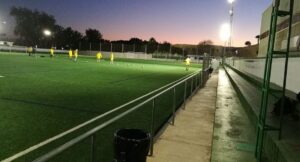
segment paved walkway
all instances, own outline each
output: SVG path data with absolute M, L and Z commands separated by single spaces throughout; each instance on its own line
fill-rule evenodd
M 174 126 L 168 126 L 164 132 L 159 138 L 156 142 L 154 146 L 154 154 L 152 157 L 148 157 L 147 162 L 209 162 L 211 157 L 212 138 L 213 132 L 213 127 L 215 112 L 217 91 L 218 79 L 218 74 L 214 74 L 208 81 L 205 87 L 201 89 L 193 96 L 191 100 L 187 102 L 186 109 L 179 112 L 176 117 Z
M 247 114 L 234 89 L 224 70 L 220 68 L 219 73 L 219 80 L 217 96 L 217 105 L 214 128 L 213 144 L 212 149 L 212 162 L 255 162 L 254 152 L 255 146 L 256 135 L 254 127 L 251 122 L 247 115 Z

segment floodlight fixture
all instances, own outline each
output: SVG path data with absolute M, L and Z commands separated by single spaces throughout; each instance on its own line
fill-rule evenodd
M 230 16 L 233 16 L 233 9 L 230 9 L 229 12 Z
M 229 24 L 227 23 L 225 23 L 221 25 L 220 32 L 220 39 L 225 42 L 227 42 L 229 40 L 231 33 L 231 29 L 229 28 L 231 28 Z
M 232 4 L 235 0 L 228 0 L 228 3 Z
M 50 36 L 51 35 L 51 31 L 47 29 L 46 28 L 43 32 L 45 36 Z

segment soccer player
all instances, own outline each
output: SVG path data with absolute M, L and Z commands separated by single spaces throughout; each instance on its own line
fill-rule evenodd
M 50 49 L 50 58 L 53 58 L 54 56 L 54 48 L 52 46 Z
M 73 54 L 73 52 L 71 48 L 69 51 L 69 58 L 71 61 Z
M 99 52 L 96 54 L 97 62 L 100 62 L 102 57 L 102 56 L 101 52 Z
M 113 52 L 111 52 L 110 57 L 110 64 L 113 64 L 114 58 L 114 56 Z
M 27 51 L 29 55 L 30 57 L 33 51 L 33 47 L 31 46 L 27 48 Z
M 187 57 L 185 61 L 186 67 L 186 71 L 188 71 L 190 66 L 190 61 L 191 61 L 189 57 Z
M 77 48 L 74 52 L 74 61 L 77 62 L 78 53 L 78 49 Z

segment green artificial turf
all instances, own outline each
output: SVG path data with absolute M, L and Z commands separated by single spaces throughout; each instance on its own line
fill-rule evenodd
M 120 59 L 116 58 L 115 63 L 111 65 L 108 60 L 103 60 L 98 64 L 94 57 L 87 57 L 79 56 L 78 61 L 69 60 L 66 55 L 58 55 L 52 59 L 45 55 L 28 56 L 24 54 L 10 54 L 0 53 L 0 88 L 0 160 L 4 159 L 29 147 L 67 130 L 79 124 L 129 101 L 178 79 L 201 68 L 201 65 L 193 65 L 187 73 L 183 62 L 172 62 Z M 142 128 L 149 131 L 151 118 L 151 106 L 150 102 L 137 111 L 123 118 L 119 121 L 106 128 L 97 134 L 97 159 L 103 161 L 111 161 L 112 155 L 112 143 L 113 133 L 116 129 L 125 128 Z M 155 125 L 156 131 L 171 113 L 172 98 L 171 91 L 157 99 L 156 104 L 157 105 Z M 87 140 L 52 160 L 55 161 L 69 161 L 71 156 L 72 161 L 86 161 L 89 157 L 89 141 Z M 113 115 L 81 130 L 56 144 L 51 144 L 39 150 L 32 153 L 32 155 L 20 158 L 19 161 L 28 161 L 48 151 L 52 148 L 99 124 L 112 117 Z M 177 88 L 176 103 L 177 107 L 182 102 L 183 84 Z M 78 156 L 78 152 L 83 154 Z M 121 112 L 113 114 L 116 115 Z M 77 152 L 76 156 L 73 155 Z

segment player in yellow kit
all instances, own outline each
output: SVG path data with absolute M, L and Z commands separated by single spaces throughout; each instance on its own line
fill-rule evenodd
M 30 57 L 33 52 L 33 47 L 31 46 L 27 48 L 28 55 L 29 55 Z
M 190 61 L 191 61 L 189 57 L 187 57 L 185 61 L 186 67 L 186 71 L 188 71 L 190 66 Z
M 53 58 L 54 56 L 54 48 L 52 46 L 50 49 L 50 57 Z
M 110 64 L 113 64 L 114 58 L 114 56 L 113 52 L 111 52 L 110 57 Z
M 100 53 L 99 51 L 96 55 L 97 62 L 100 62 L 102 57 L 101 51 Z
M 77 48 L 74 52 L 74 61 L 77 62 L 78 53 L 78 49 Z
M 73 56 L 73 52 L 71 48 L 69 51 L 69 59 L 71 60 Z

